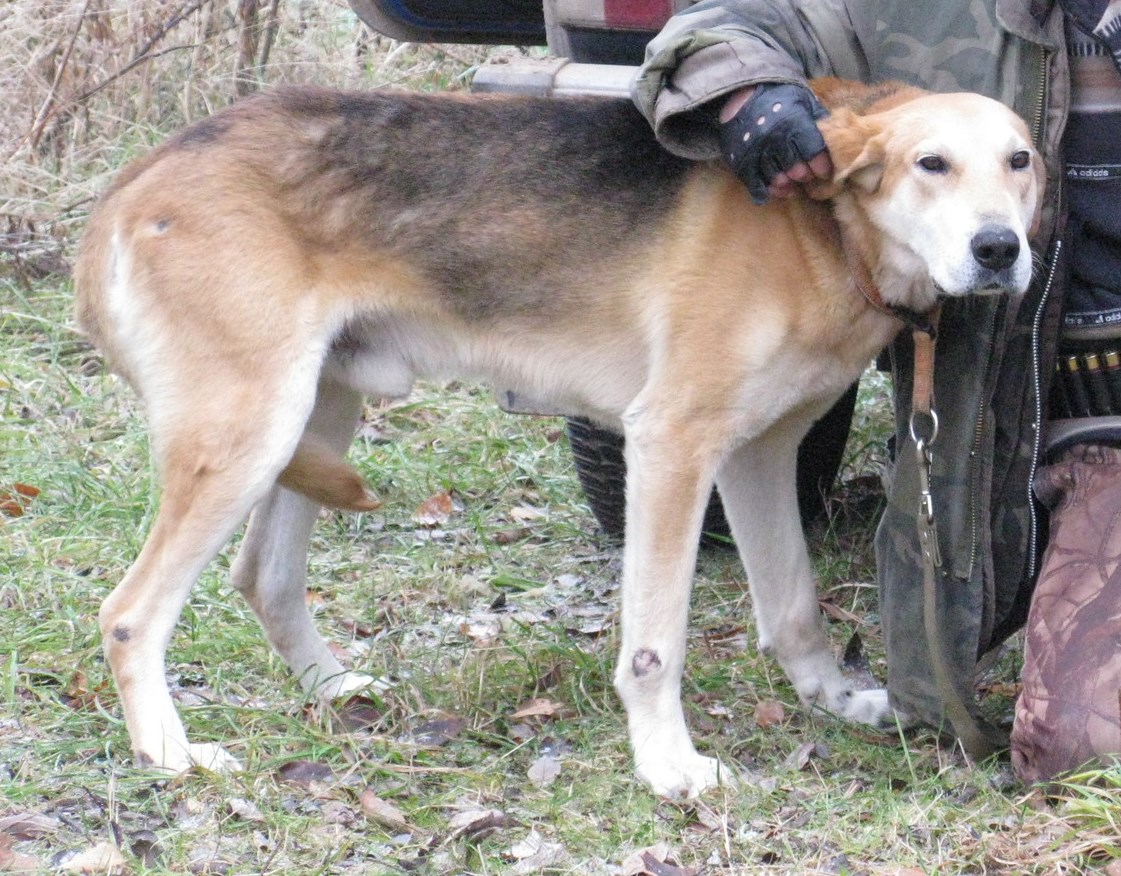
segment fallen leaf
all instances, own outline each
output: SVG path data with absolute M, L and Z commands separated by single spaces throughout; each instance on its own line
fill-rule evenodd
M 345 827 L 353 827 L 357 821 L 357 816 L 351 808 L 338 800 L 328 800 L 321 805 L 320 814 L 324 821 L 330 824 Z
M 368 696 L 357 694 L 349 697 L 343 702 L 337 704 L 334 708 L 334 716 L 343 729 L 350 732 L 369 729 L 379 723 L 382 717 L 382 711 L 377 701 Z
M 493 535 L 492 538 L 495 543 L 501 545 L 508 545 L 524 539 L 532 535 L 531 530 L 525 527 L 513 527 L 496 531 Z
M 501 622 L 494 618 L 464 618 L 459 625 L 460 632 L 465 636 L 473 641 L 482 645 L 486 645 L 494 641 L 500 634 L 502 630 Z
M 157 867 L 163 852 L 162 847 L 157 836 L 152 830 L 143 829 L 129 835 L 129 848 L 133 855 L 141 861 L 147 868 L 152 869 Z
M 526 874 L 539 873 L 562 862 L 568 855 L 562 844 L 545 840 L 534 828 L 526 838 L 513 845 L 508 854 L 517 861 L 511 871 L 514 876 L 526 876 Z
M 35 839 L 49 835 L 57 831 L 62 825 L 61 821 L 55 817 L 33 812 L 22 812 L 0 817 L 0 833 L 7 834 L 17 839 Z
M 431 496 L 419 505 L 412 517 L 412 521 L 422 526 L 431 527 L 443 525 L 450 519 L 454 509 L 451 495 L 446 491 L 441 491 Z
M 281 781 L 306 787 L 310 786 L 314 781 L 323 783 L 330 782 L 334 779 L 334 772 L 326 765 L 304 760 L 297 760 L 285 764 L 277 770 L 277 778 Z
M 728 828 L 728 823 L 727 816 L 703 804 L 699 804 L 696 808 L 695 813 L 697 820 L 699 826 L 712 833 L 716 833 L 721 834 L 726 832 Z
M 800 771 L 805 769 L 813 756 L 823 759 L 829 753 L 824 749 L 819 747 L 817 743 L 807 742 L 798 746 L 785 760 L 785 764 L 788 768 L 792 768 Z
M 258 822 L 263 822 L 266 820 L 260 809 L 250 801 L 240 798 L 231 798 L 227 804 L 231 814 L 245 821 Z
M 11 490 L 0 490 L 0 512 L 11 517 L 21 517 L 33 499 L 40 495 L 40 490 L 34 486 L 18 482 L 11 485 Z
M 125 864 L 125 860 L 119 849 L 112 842 L 104 841 L 69 858 L 63 863 L 62 868 L 65 872 L 84 874 L 113 874 L 121 872 Z
M 516 522 L 522 523 L 542 518 L 546 516 L 546 511 L 532 506 L 522 505 L 513 508 L 510 512 L 510 517 Z
M 692 871 L 667 861 L 660 861 L 648 852 L 643 855 L 644 872 L 652 876 L 691 876 Z
M 653 846 L 638 850 L 627 857 L 621 864 L 621 876 L 692 876 L 692 871 L 684 869 L 677 865 L 667 844 L 659 843 Z
M 545 788 L 552 784 L 561 773 L 561 762 L 555 758 L 550 756 L 541 756 L 530 767 L 527 774 L 530 781 L 535 787 Z
M 11 848 L 14 841 L 12 836 L 5 834 L 0 834 L 0 872 L 4 873 L 43 872 L 45 863 L 32 856 L 18 852 Z
M 510 818 L 505 812 L 495 809 L 473 809 L 458 813 L 450 819 L 448 824 L 452 838 L 465 838 L 476 841 L 490 835 L 496 830 L 514 826 L 518 823 Z
M 361 809 L 366 818 L 384 827 L 399 831 L 412 830 L 406 818 L 402 811 L 392 804 L 377 796 L 373 789 L 367 788 L 359 794 L 359 801 Z
M 466 719 L 456 716 L 447 716 L 425 722 L 413 730 L 410 735 L 411 741 L 418 745 L 426 747 L 441 747 L 457 737 L 467 726 Z
M 785 711 L 782 703 L 774 700 L 757 702 L 754 713 L 754 720 L 761 729 L 767 729 L 782 724 L 785 719 Z
M 563 704 L 544 698 L 535 698 L 518 708 L 510 717 L 513 719 L 519 719 L 536 716 L 552 717 L 564 708 Z

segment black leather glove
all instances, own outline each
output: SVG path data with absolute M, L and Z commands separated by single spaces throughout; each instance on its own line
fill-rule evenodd
M 768 200 L 768 185 L 779 174 L 825 150 L 826 146 L 815 122 L 828 115 L 828 111 L 806 86 L 782 83 L 766 83 L 758 86 L 754 94 L 732 118 L 721 125 L 721 142 L 724 160 L 746 185 L 754 203 L 761 204 Z

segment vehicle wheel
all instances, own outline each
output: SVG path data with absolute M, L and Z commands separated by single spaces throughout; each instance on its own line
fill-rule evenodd
M 593 514 L 604 535 L 622 538 L 625 528 L 625 482 L 626 470 L 623 436 L 580 418 L 568 418 L 566 428 L 572 450 L 578 478 Z M 797 493 L 800 515 L 805 524 L 822 516 L 840 467 L 855 405 L 857 387 L 855 383 L 822 418 L 816 422 L 798 449 Z M 714 489 L 707 506 L 703 528 L 706 534 L 725 538 L 731 534 L 718 495 Z

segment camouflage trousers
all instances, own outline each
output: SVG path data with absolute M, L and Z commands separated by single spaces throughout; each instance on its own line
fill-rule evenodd
M 1040 468 L 1036 482 L 1037 494 L 1050 511 L 1050 535 L 1027 621 L 1022 679 L 1023 690 L 1016 707 L 1011 743 L 1013 768 L 1024 782 L 1048 781 L 1059 774 L 1093 762 L 1106 762 L 1121 757 L 1121 448 L 1090 444 L 1069 448 L 1053 463 Z

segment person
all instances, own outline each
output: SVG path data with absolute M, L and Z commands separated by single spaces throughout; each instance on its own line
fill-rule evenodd
M 876 547 L 889 691 L 898 712 L 954 731 L 977 756 L 989 753 L 999 737 L 977 712 L 972 681 L 980 661 L 1027 622 L 1021 689 L 1011 734 L 1013 768 L 1024 781 L 1045 781 L 1092 760 L 1106 761 L 1121 751 L 1121 2 L 1117 0 L 941 0 L 936 9 L 874 0 L 706 0 L 676 13 L 649 45 L 631 94 L 664 146 L 685 157 L 727 161 L 756 201 L 792 196 L 807 181 L 830 176 L 831 163 L 813 123 L 825 111 L 806 88 L 807 78 L 830 75 L 865 81 L 893 79 L 937 91 L 976 91 L 1004 101 L 1027 120 L 1048 171 L 1047 193 L 1033 248 L 1038 269 L 1030 291 L 1016 300 L 979 296 L 942 307 L 933 393 L 940 423 L 929 474 L 942 564 L 924 567 L 916 524 L 921 466 L 907 451 L 911 372 L 910 334 L 903 332 L 889 351 L 896 397 L 895 459 Z M 923 574 L 934 574 L 937 641 L 923 635 Z M 948 682 L 931 669 L 936 650 L 953 672 Z M 767 129 L 742 137 L 765 114 Z M 781 114 L 760 113 L 760 107 L 784 107 Z M 967 716 L 951 705 L 966 702 Z

